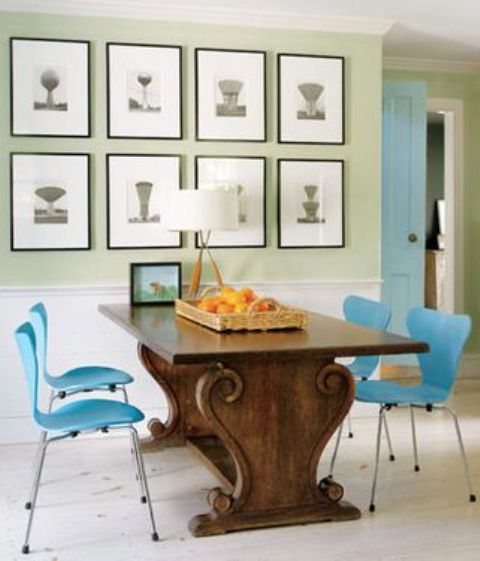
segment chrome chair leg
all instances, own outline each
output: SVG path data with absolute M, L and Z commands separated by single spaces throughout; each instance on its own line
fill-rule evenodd
M 369 508 L 370 513 L 375 511 L 375 496 L 377 483 L 379 464 L 381 441 L 382 426 L 384 417 L 385 410 L 385 406 L 381 405 L 380 408 L 379 413 L 377 434 L 376 451 L 375 468 L 373 481 L 372 483 L 371 498 Z
M 329 471 L 329 473 L 327 477 L 331 479 L 333 478 L 333 473 L 336 461 L 337 454 L 339 449 L 341 437 L 342 436 L 343 428 L 344 423 L 342 422 L 338 428 L 337 431 L 337 436 L 334 450 L 332 456 Z
M 135 471 L 136 469 L 135 477 L 139 484 L 140 492 L 140 502 L 144 505 L 147 501 L 145 486 L 144 481 L 140 469 L 140 464 L 139 459 L 141 456 L 141 452 L 140 445 L 137 439 L 136 440 L 132 431 L 130 431 L 130 436 L 132 448 L 131 450 L 132 456 L 132 460 L 134 461 Z
M 347 415 L 348 431 L 348 436 L 349 438 L 353 438 L 352 426 L 351 417 L 350 411 Z
M 444 409 L 449 412 L 453 419 L 456 431 L 459 446 L 463 462 L 465 477 L 467 485 L 469 492 L 469 502 L 476 502 L 476 495 L 474 492 L 469 470 L 467 458 L 464 446 L 459 424 L 457 416 L 453 410 L 446 406 L 442 406 L 440 407 L 434 407 L 437 409 Z
M 32 526 L 34 513 L 43 469 L 44 465 L 47 448 L 52 442 L 68 438 L 72 435 L 68 434 L 57 437 L 54 437 L 44 440 L 35 470 L 35 475 L 32 495 L 31 500 L 31 505 L 24 542 L 22 549 L 23 554 L 29 554 L 29 539 Z
M 392 444 L 388 425 L 386 413 L 386 409 L 384 412 L 383 418 L 383 422 L 387 441 L 389 450 L 389 460 L 391 461 L 395 461 L 395 456 L 394 456 Z
M 140 445 L 137 430 L 132 426 L 127 428 L 131 431 L 132 437 L 135 443 L 135 447 L 138 470 L 145 494 L 146 500 L 148 507 L 150 520 L 152 528 L 152 532 L 151 536 L 153 541 L 158 541 L 159 537 L 157 532 L 151 501 L 145 470 L 143 459 L 140 449 Z
M 40 464 L 39 460 L 42 453 L 43 447 L 46 439 L 47 433 L 46 431 L 41 431 L 39 439 L 35 456 L 34 465 L 33 477 L 31 485 L 31 490 L 30 494 L 29 499 L 24 505 L 26 510 L 30 510 L 32 507 L 32 500 L 34 492 L 37 475 L 38 467 Z M 49 396 L 48 413 L 52 411 L 53 401 L 59 396 L 52 389 Z
M 410 410 L 411 426 L 414 457 L 414 469 L 417 473 L 420 469 L 418 458 L 417 440 L 416 435 L 416 429 L 414 413 L 414 407 L 411 405 L 409 406 Z

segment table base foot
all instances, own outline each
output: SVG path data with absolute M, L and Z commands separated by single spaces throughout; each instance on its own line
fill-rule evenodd
M 313 523 L 355 520 L 361 518 L 361 513 L 359 509 L 348 502 L 342 501 L 338 503 L 313 505 L 272 511 L 235 512 L 227 514 L 222 514 L 212 511 L 207 514 L 198 515 L 192 518 L 189 523 L 189 530 L 196 537 L 202 537 L 223 534 L 228 532 L 258 528 Z

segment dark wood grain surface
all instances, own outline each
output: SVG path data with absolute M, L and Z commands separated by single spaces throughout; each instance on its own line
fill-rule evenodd
M 160 307 L 134 307 L 121 305 L 103 305 L 99 307 L 100 312 L 133 335 L 136 339 L 172 364 L 186 364 L 242 358 L 252 354 L 260 355 L 281 354 L 286 356 L 303 355 L 315 355 L 321 357 L 340 357 L 366 355 L 416 353 L 428 351 L 428 344 L 390 333 L 379 332 L 327 316 L 314 313 L 309 313 L 309 324 L 306 330 L 285 330 L 279 331 L 219 333 L 175 315 L 174 306 Z

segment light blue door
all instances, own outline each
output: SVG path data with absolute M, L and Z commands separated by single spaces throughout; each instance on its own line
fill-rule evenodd
M 383 90 L 382 155 L 382 256 L 383 300 L 392 305 L 392 321 L 388 330 L 398 333 L 406 333 L 405 322 L 407 311 L 413 306 L 423 306 L 424 302 L 425 205 L 426 191 L 426 87 L 424 82 L 385 82 Z M 407 363 L 411 361 L 398 357 L 394 362 Z

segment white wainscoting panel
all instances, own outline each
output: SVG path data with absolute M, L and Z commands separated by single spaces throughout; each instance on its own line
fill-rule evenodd
M 49 342 L 49 368 L 55 374 L 76 366 L 96 363 L 122 368 L 130 372 L 135 378 L 135 382 L 129 389 L 130 400 L 145 412 L 147 419 L 156 416 L 165 419 L 167 415 L 167 406 L 162 392 L 140 364 L 136 352 L 136 340 L 98 312 L 98 305 L 108 303 L 125 303 L 129 300 L 127 287 L 69 287 L 29 288 L 0 287 L 0 370 L 2 378 L 2 390 L 0 394 L 0 444 L 26 442 L 36 440 L 38 433 L 32 421 L 27 389 L 13 335 L 15 328 L 27 319 L 27 311 L 36 302 L 43 301 L 49 312 L 50 333 Z M 289 282 L 267 283 L 234 283 L 252 286 L 259 294 L 273 296 L 282 302 L 332 316 L 341 317 L 342 302 L 347 295 L 353 293 L 375 299 L 379 297 L 381 283 L 377 280 Z M 371 414 L 371 409 L 354 409 L 354 415 Z M 40 403 L 45 403 L 47 393 L 43 391 Z

